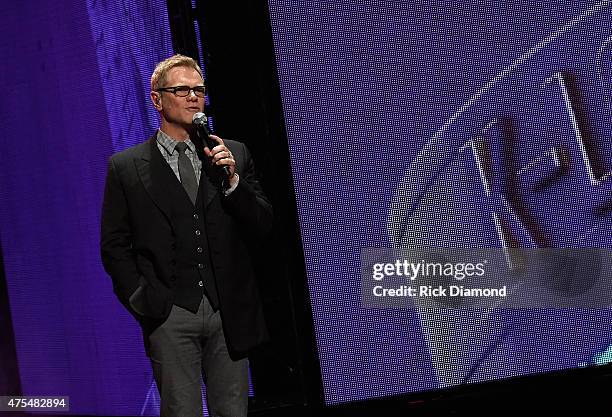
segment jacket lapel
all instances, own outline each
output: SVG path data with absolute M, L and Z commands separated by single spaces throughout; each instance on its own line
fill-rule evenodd
M 182 188 L 171 168 L 165 161 L 157 147 L 156 140 L 154 134 L 147 142 L 140 157 L 135 158 L 134 161 L 141 182 L 155 204 L 163 213 L 172 225 L 171 206 L 173 196 L 171 190 L 176 189 L 177 184 Z M 185 198 L 189 198 L 185 192 Z
M 198 198 L 202 198 L 202 199 L 205 210 L 214 199 L 218 192 L 219 187 L 216 185 L 219 180 L 218 175 L 215 174 L 210 164 L 209 158 L 204 154 L 203 149 L 204 148 L 203 143 L 199 137 L 197 137 L 191 140 L 195 143 L 197 153 L 202 163 L 202 166 L 199 184 L 199 194 Z
M 206 209 L 209 206 L 216 196 L 218 192 L 218 187 L 214 185 L 215 178 L 210 176 L 210 169 L 205 168 L 204 164 L 208 161 L 202 161 L 203 163 L 202 171 L 200 181 L 200 194 L 203 199 L 204 208 Z

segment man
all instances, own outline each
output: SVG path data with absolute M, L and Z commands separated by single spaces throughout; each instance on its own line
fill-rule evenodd
M 151 99 L 160 116 L 160 128 L 149 140 L 112 156 L 109 162 L 102 213 L 101 251 L 104 267 L 112 279 L 114 291 L 121 302 L 141 325 L 146 348 L 161 397 L 161 416 L 183 417 L 202 416 L 200 376 L 204 378 L 207 388 L 207 404 L 211 416 L 239 417 L 247 414 L 248 376 L 247 351 L 266 340 L 266 332 L 248 249 L 269 232 L 272 222 L 272 209 L 255 176 L 253 162 L 246 147 L 240 143 L 210 135 L 216 144 L 211 150 L 194 131 L 191 117 L 204 109 L 204 87 L 202 73 L 197 63 L 189 57 L 175 55 L 158 64 L 151 78 Z

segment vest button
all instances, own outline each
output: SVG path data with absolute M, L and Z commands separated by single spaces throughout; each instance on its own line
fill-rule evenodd
M 193 217 L 195 220 L 198 220 L 199 218 L 198 214 L 194 214 Z
M 197 250 L 198 253 L 202 253 L 203 252 L 203 248 L 202 247 L 198 247 Z
M 199 281 L 198 284 L 200 287 L 203 287 L 203 281 Z
M 199 263 L 198 266 L 199 269 L 203 269 L 204 267 L 205 266 L 201 263 Z
M 195 235 L 198 236 L 200 236 L 201 235 L 201 231 L 198 229 L 195 230 Z

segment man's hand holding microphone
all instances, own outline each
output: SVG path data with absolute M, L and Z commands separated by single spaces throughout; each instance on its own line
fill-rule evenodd
M 219 137 L 210 133 L 207 117 L 204 113 L 199 112 L 194 114 L 192 121 L 203 137 L 205 155 L 210 158 L 212 165 L 221 168 L 225 175 L 228 189 L 232 189 L 238 184 L 238 176 L 236 172 L 236 162 L 230 150 L 225 145 L 223 140 Z

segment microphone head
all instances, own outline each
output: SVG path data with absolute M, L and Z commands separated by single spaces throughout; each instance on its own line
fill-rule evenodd
M 193 115 L 192 119 L 192 123 L 195 125 L 200 126 L 207 126 L 207 117 L 204 113 L 200 112 L 198 112 Z

